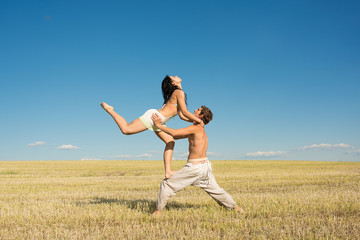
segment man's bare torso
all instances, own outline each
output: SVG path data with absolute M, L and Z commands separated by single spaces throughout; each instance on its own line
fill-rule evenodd
M 195 125 L 196 129 L 196 132 L 188 137 L 189 145 L 189 154 L 188 159 L 193 159 L 202 158 L 206 157 L 206 154 L 208 145 L 208 141 L 207 136 L 205 130 L 205 128 L 200 126 L 201 125 Z

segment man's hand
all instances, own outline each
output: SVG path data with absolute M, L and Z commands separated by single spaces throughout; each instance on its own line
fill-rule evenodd
M 154 113 L 151 118 L 152 118 L 153 121 L 155 126 L 157 126 L 161 125 L 161 118 L 155 113 Z

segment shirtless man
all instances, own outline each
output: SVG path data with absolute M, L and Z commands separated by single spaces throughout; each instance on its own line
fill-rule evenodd
M 245 212 L 242 208 L 238 206 L 228 193 L 217 184 L 212 172 L 211 164 L 206 156 L 208 141 L 205 128 L 196 123 L 185 128 L 177 129 L 169 128 L 161 124 L 161 119 L 156 114 L 152 114 L 152 119 L 156 127 L 172 136 L 176 139 L 188 138 L 189 144 L 189 154 L 187 164 L 181 169 L 172 175 L 170 178 L 164 179 L 160 186 L 159 196 L 157 202 L 157 210 L 152 214 L 155 216 L 159 216 L 167 203 L 170 197 L 182 189 L 190 185 L 200 187 L 206 191 L 219 205 L 232 209 L 234 209 L 238 212 Z M 206 126 L 212 119 L 212 112 L 207 107 L 203 106 L 194 111 L 194 115 L 202 120 Z

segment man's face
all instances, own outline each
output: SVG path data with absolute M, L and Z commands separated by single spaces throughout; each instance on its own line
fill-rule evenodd
M 201 106 L 200 108 L 194 110 L 194 115 L 197 117 L 199 117 L 202 110 Z

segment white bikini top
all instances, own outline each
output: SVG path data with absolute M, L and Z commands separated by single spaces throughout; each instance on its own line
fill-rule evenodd
M 176 104 L 167 103 L 163 104 L 162 108 L 166 107 L 164 106 L 168 104 L 178 107 L 177 106 L 179 105 L 177 104 Z M 166 118 L 167 120 L 167 121 L 172 118 L 176 116 L 177 115 L 177 111 L 175 114 Z

